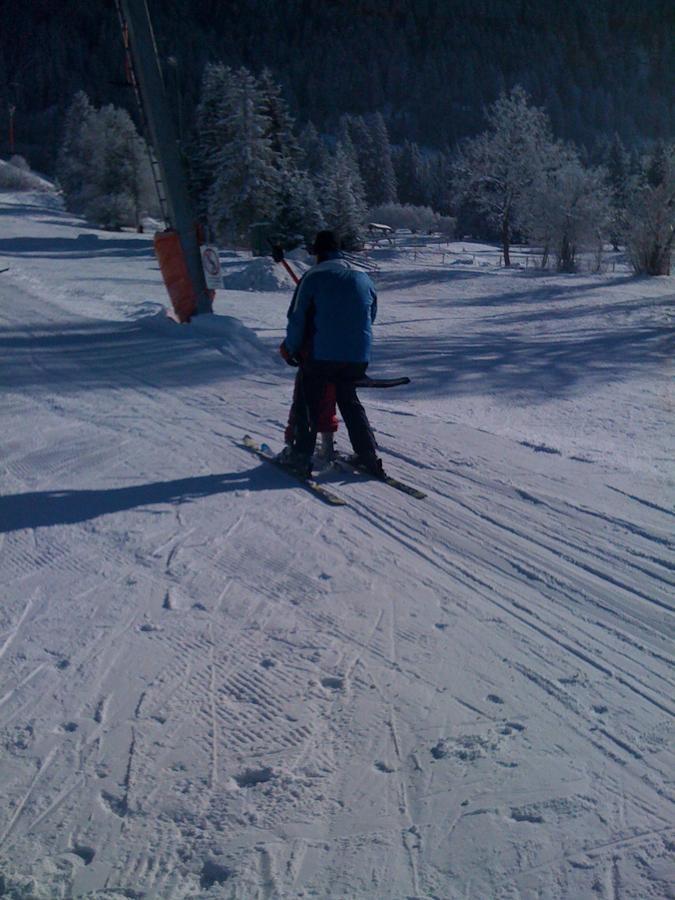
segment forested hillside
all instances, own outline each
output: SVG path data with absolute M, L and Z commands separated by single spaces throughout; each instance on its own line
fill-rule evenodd
M 342 113 L 382 112 L 393 141 L 412 140 L 431 147 L 453 146 L 459 138 L 480 131 L 484 106 L 517 83 L 522 85 L 535 103 L 546 108 L 555 133 L 597 153 L 615 131 L 629 147 L 672 135 L 675 130 L 675 8 L 670 0 L 453 0 L 283 0 L 149 0 L 159 51 L 166 64 L 167 85 L 183 130 L 189 129 L 198 99 L 203 68 L 210 61 L 260 72 L 266 65 L 280 84 L 298 122 L 312 121 L 321 131 L 334 131 Z M 67 4 L 38 0 L 18 7 L 16 0 L 0 0 L 0 122 L 0 154 L 8 151 L 7 108 L 15 105 L 16 150 L 42 170 L 52 171 L 65 110 L 75 92 L 83 89 L 97 106 L 110 102 L 133 110 L 133 98 L 125 85 L 119 27 L 114 0 L 72 0 Z

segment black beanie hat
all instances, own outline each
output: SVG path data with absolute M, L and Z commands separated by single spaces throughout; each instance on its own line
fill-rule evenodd
M 312 245 L 309 249 L 315 255 L 319 256 L 327 253 L 334 252 L 339 250 L 339 242 L 335 233 L 331 230 L 323 230 L 318 232 Z

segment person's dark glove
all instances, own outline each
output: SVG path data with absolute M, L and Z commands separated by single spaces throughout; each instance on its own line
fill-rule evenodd
M 284 341 L 282 341 L 279 348 L 279 352 L 281 356 L 288 365 L 294 367 L 299 367 L 299 361 L 297 357 L 289 351 Z

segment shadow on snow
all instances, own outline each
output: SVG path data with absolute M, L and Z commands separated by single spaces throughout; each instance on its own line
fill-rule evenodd
M 152 317 L 129 322 L 81 321 L 53 326 L 41 323 L 19 328 L 0 330 L 0 382 L 5 390 L 29 388 L 54 392 L 106 389 L 138 383 L 164 388 L 211 383 L 241 376 L 247 350 L 239 346 L 235 334 L 232 348 L 227 348 L 227 337 L 191 335 L 189 330 L 160 317 Z M 270 349 L 270 375 L 279 373 Z M 212 351 L 222 345 L 225 355 Z M 245 358 L 237 360 L 237 352 Z
M 57 259 L 116 258 L 155 257 L 151 242 L 132 238 L 112 237 L 101 240 L 94 234 L 80 234 L 74 238 L 52 237 L 17 237 L 0 239 L 0 255 L 8 257 L 45 258 Z
M 0 534 L 23 529 L 75 524 L 102 516 L 158 504 L 183 504 L 203 498 L 239 490 L 287 490 L 292 483 L 289 477 L 276 471 L 267 464 L 262 463 L 258 466 L 241 472 L 206 475 L 124 487 L 100 489 L 39 491 L 0 496 Z
M 401 390 L 419 397 L 447 394 L 462 395 L 487 393 L 518 396 L 535 402 L 571 394 L 575 391 L 620 380 L 637 371 L 666 365 L 672 357 L 672 330 L 668 323 L 644 322 L 610 329 L 525 335 L 522 331 L 502 328 L 455 335 L 393 337 L 376 344 L 374 370 L 386 370 L 409 375 L 413 384 Z

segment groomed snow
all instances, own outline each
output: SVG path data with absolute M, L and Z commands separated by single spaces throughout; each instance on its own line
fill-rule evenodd
M 290 291 L 222 290 L 214 315 L 180 327 L 165 316 L 166 299 L 148 235 L 99 232 L 61 210 L 51 194 L 0 194 L 0 284 L 0 441 L 2 477 L 0 504 L 0 895 L 17 898 L 478 898 L 663 898 L 673 876 L 672 626 L 672 279 L 635 279 L 621 264 L 603 275 L 564 276 L 498 268 L 496 247 L 410 243 L 373 251 L 380 305 L 373 373 L 411 376 L 407 388 L 363 393 L 389 470 L 429 493 L 423 502 L 357 476 L 323 476 L 349 505 L 332 509 L 239 446 L 246 432 L 279 448 L 294 376 L 276 356 Z M 223 253 L 225 271 L 245 273 L 250 259 Z

